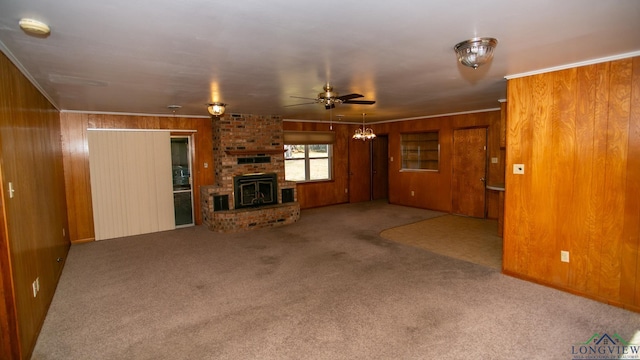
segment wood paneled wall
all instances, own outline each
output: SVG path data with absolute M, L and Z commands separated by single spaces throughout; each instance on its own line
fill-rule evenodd
M 351 139 L 350 126 L 343 124 L 337 124 L 333 123 L 333 130 L 336 134 L 336 140 L 333 151 L 333 180 L 320 182 L 301 183 L 297 185 L 297 199 L 302 209 L 317 207 L 335 204 L 345 203 L 349 201 L 348 193 L 344 190 L 348 188 L 348 180 L 349 166 L 348 162 L 349 142 Z M 284 131 L 330 131 L 330 124 L 325 123 L 299 122 L 283 121 Z
M 506 273 L 556 287 L 615 305 L 640 311 L 640 148 L 640 57 L 636 57 L 511 80 L 508 81 L 508 99 L 507 170 L 515 163 L 525 164 L 525 175 L 506 174 L 504 255 L 503 266 Z M 569 263 L 560 262 L 560 250 L 570 251 Z
M 500 110 L 388 123 L 371 125 L 376 133 L 389 135 L 389 157 L 393 159 L 389 167 L 389 202 L 396 204 L 449 212 L 451 208 L 451 166 L 453 129 L 480 127 L 488 127 L 488 153 L 490 157 L 499 157 L 499 163 L 488 165 L 488 183 L 504 183 L 504 158 L 500 150 Z M 334 149 L 334 180 L 329 182 L 297 184 L 298 198 L 302 209 L 307 208 L 350 202 L 350 195 L 344 190 L 349 189 L 349 181 L 369 183 L 368 173 L 364 179 L 350 178 L 350 173 L 358 174 L 350 168 L 349 159 L 359 159 L 369 162 L 369 147 L 359 142 L 354 144 L 351 137 L 358 125 L 333 123 L 333 127 L 336 132 L 336 145 Z M 400 134 L 407 132 L 428 131 L 431 130 L 440 131 L 441 155 L 440 172 L 400 172 Z M 307 131 L 326 131 L 330 128 L 328 123 L 294 122 L 284 121 L 284 130 Z M 487 191 L 488 218 L 498 218 L 498 192 Z M 413 198 L 409 192 L 413 189 L 416 194 Z
M 390 203 L 447 212 L 451 211 L 452 194 L 451 185 L 453 147 L 453 130 L 465 128 L 482 127 L 488 128 L 488 138 L 487 143 L 489 156 L 500 156 L 492 154 L 499 154 L 499 133 L 500 111 L 481 112 L 397 122 L 378 124 L 371 126 L 376 133 L 388 134 L 389 140 L 389 154 L 391 161 L 389 167 L 389 199 Z M 401 167 L 400 134 L 421 131 L 438 131 L 440 138 L 440 167 L 438 172 L 424 172 L 400 171 Z M 497 217 L 498 193 L 487 191 L 487 201 L 490 217 Z M 489 181 L 503 182 L 499 179 L 500 173 L 499 167 L 505 164 L 501 162 L 489 166 Z M 411 197 L 411 190 L 415 195 Z
M 20 72 L 4 54 L 0 54 L 0 173 L 2 177 L 2 209 L 0 257 L 1 279 L 3 303 L 0 307 L 0 329 L 3 333 L 0 339 L 0 359 L 29 358 L 53 296 L 69 247 L 65 193 L 60 135 L 59 113 Z M 32 284 L 37 278 L 41 289 L 34 298 Z M 9 181 L 15 191 L 13 199 L 9 195 Z
M 93 241 L 95 237 L 92 209 L 89 167 L 89 159 L 87 137 L 87 129 L 153 129 L 194 130 L 193 135 L 193 162 L 194 216 L 196 224 L 201 224 L 199 186 L 206 185 L 212 185 L 214 181 L 211 119 L 205 118 L 193 118 L 119 115 L 78 113 L 64 112 L 59 115 L 62 132 L 62 142 L 64 165 L 64 177 L 67 190 L 67 202 L 70 238 L 72 242 L 80 242 Z M 175 134 L 186 135 L 191 133 L 180 132 Z

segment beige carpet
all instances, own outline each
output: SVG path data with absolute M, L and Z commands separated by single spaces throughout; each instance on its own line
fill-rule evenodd
M 435 253 L 501 270 L 502 266 L 502 238 L 497 235 L 497 221 L 473 218 L 453 215 L 446 215 L 426 220 L 415 223 L 401 226 L 382 231 L 380 237 L 396 242 L 425 249 Z
M 639 314 L 510 277 L 493 269 L 383 239 L 378 234 L 383 230 L 443 215 L 439 212 L 398 206 L 377 201 L 304 210 L 299 221 L 292 225 L 228 234 L 213 233 L 203 226 L 199 226 L 72 246 L 31 360 L 234 360 L 254 359 L 267 360 L 452 359 L 572 359 L 572 345 L 588 340 L 597 332 L 615 334 L 630 340 L 639 329 Z

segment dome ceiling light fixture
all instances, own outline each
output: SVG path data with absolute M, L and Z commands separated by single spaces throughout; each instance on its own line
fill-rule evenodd
M 168 109 L 171 110 L 174 116 L 176 115 L 176 111 L 177 111 L 183 107 L 180 105 L 172 104 L 167 106 Z
M 50 29 L 48 25 L 40 21 L 33 19 L 28 18 L 24 18 L 19 21 L 19 25 L 22 30 L 29 34 L 37 36 L 45 37 L 50 34 Z
M 495 38 L 485 37 L 479 37 L 464 41 L 457 44 L 454 47 L 458 60 L 461 64 L 476 69 L 481 65 L 486 63 L 492 59 L 494 50 L 498 42 Z
M 214 102 L 212 103 L 208 103 L 208 110 L 210 114 L 217 117 L 222 115 L 225 111 L 226 104 L 219 102 Z

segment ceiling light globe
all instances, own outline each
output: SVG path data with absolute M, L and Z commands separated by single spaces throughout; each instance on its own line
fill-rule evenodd
M 211 115 L 216 116 L 221 116 L 225 111 L 226 104 L 218 102 L 214 102 L 216 103 L 209 103 L 208 106 L 208 111 Z
M 454 47 L 458 60 L 461 64 L 475 69 L 491 60 L 493 56 L 494 50 L 497 45 L 497 40 L 494 38 L 475 38 L 458 43 Z

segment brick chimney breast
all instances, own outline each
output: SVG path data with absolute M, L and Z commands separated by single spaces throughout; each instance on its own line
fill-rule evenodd
M 285 180 L 283 125 L 281 116 L 266 116 L 246 114 L 226 114 L 221 118 L 212 118 L 215 185 L 201 187 L 201 202 L 203 206 L 203 221 L 211 230 L 229 232 L 252 228 L 270 226 L 295 222 L 299 217 L 299 204 L 297 203 L 296 184 Z M 234 177 L 255 173 L 277 173 L 278 191 L 278 205 L 265 206 L 264 209 L 234 209 Z M 294 189 L 293 202 L 282 204 L 282 193 L 283 189 Z M 228 200 L 228 206 L 220 206 L 229 210 L 214 211 L 214 204 L 220 204 Z M 239 220 L 234 224 L 230 224 L 234 218 L 239 219 L 243 217 L 250 217 L 249 222 Z M 266 225 L 261 225 L 263 221 Z

